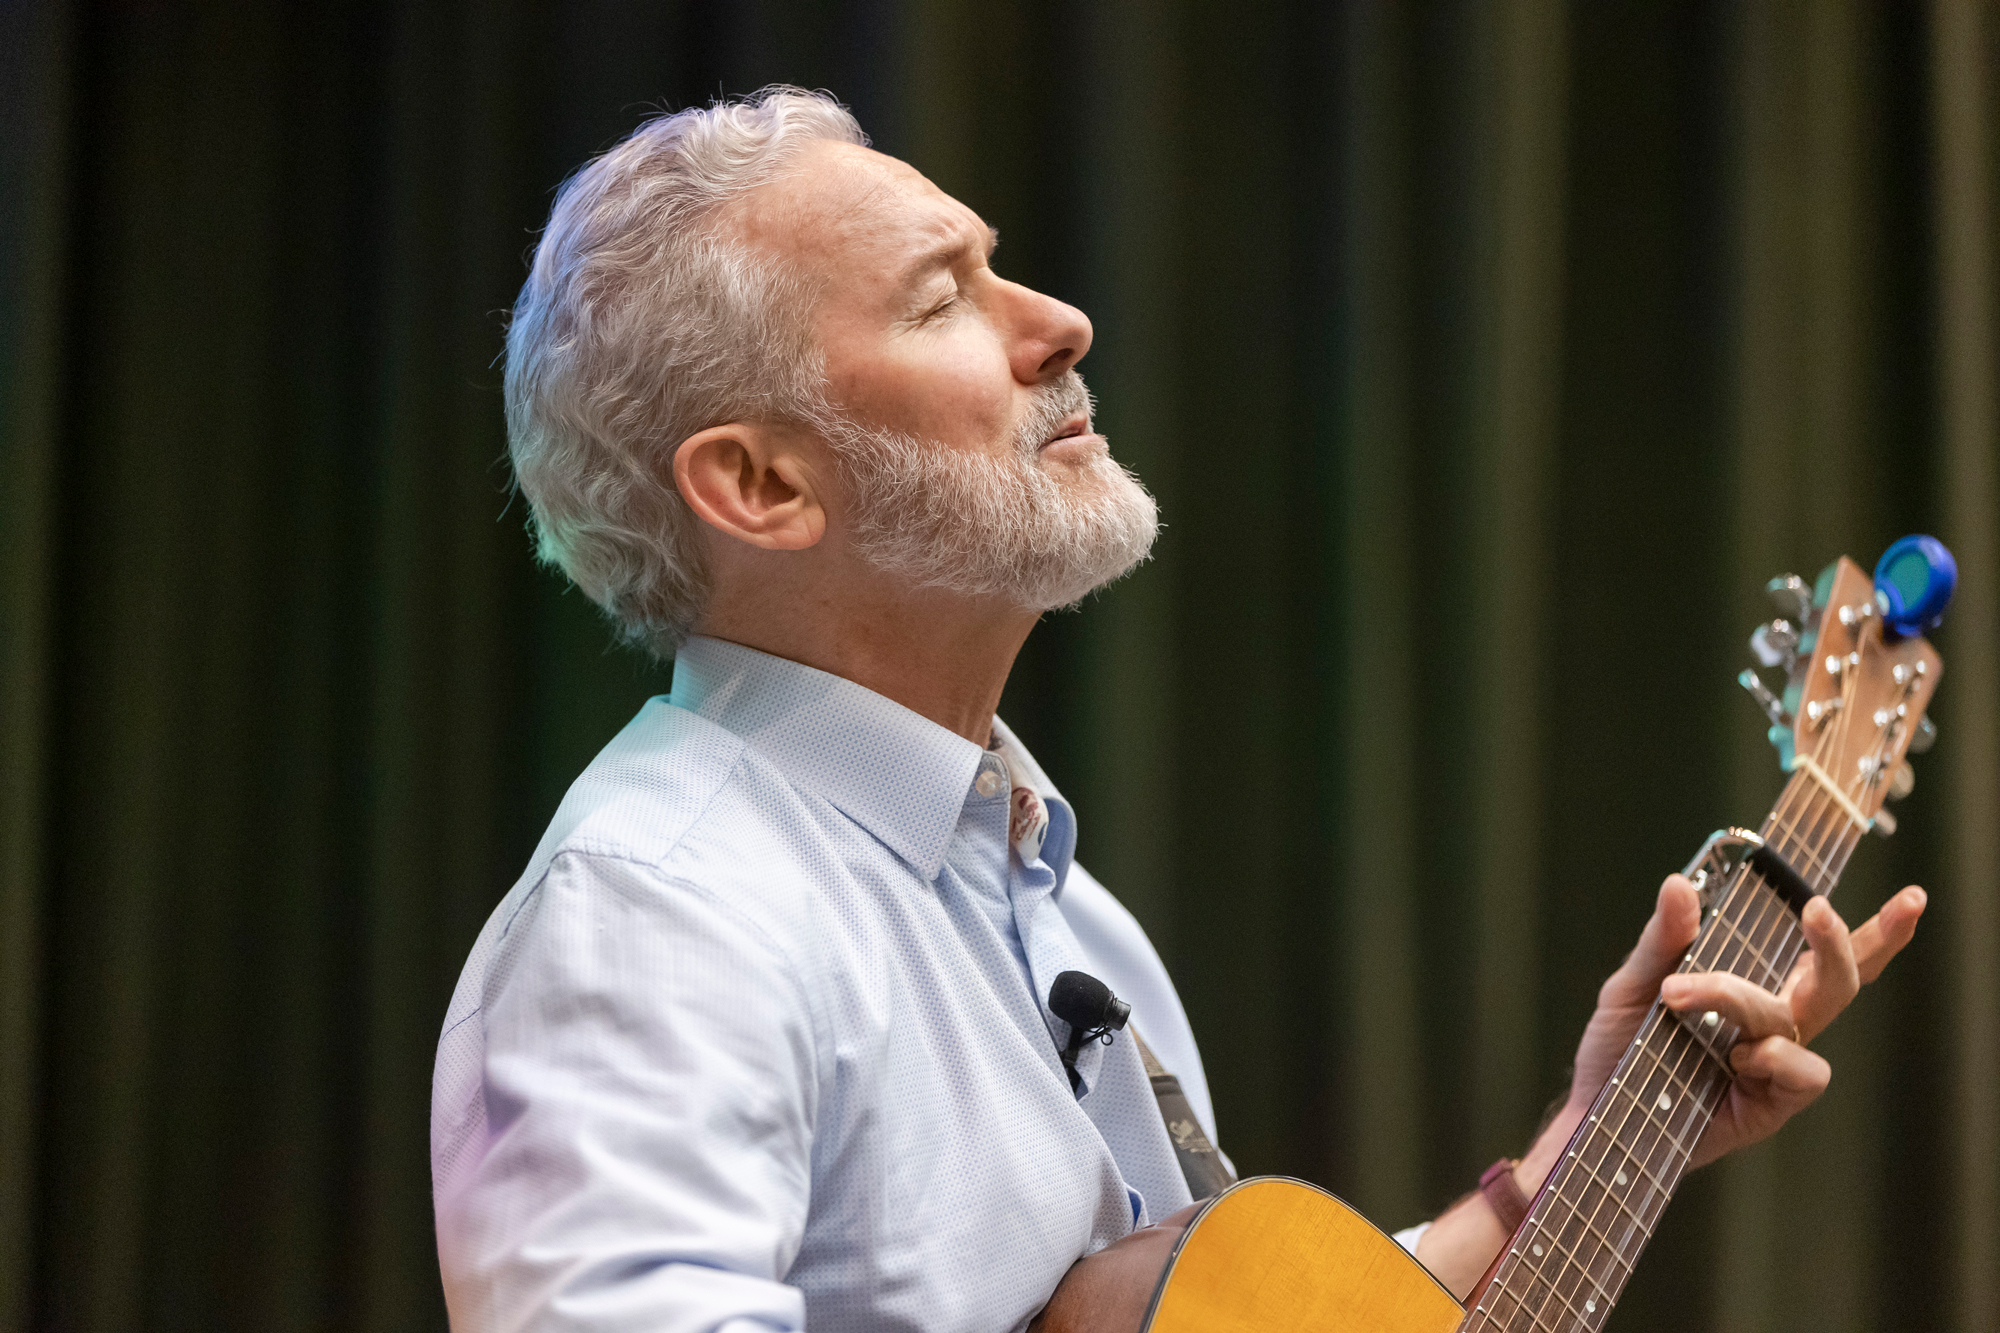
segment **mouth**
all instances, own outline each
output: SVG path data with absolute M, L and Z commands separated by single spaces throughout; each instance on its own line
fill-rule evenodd
M 1068 417 L 1057 432 L 1042 443 L 1039 447 L 1044 450 L 1065 440 L 1078 438 L 1088 434 L 1090 422 L 1087 414 L 1079 412 Z

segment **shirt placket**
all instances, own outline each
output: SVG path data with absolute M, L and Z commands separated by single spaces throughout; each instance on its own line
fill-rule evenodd
M 1026 957 L 1036 1001 L 1052 1040 L 1060 1046 L 1067 1043 L 1070 1027 L 1047 1008 L 1047 996 L 1056 977 L 1065 970 L 1088 970 L 1087 958 L 1052 899 L 1058 884 L 1055 872 L 1040 857 L 1051 823 L 1046 803 L 1031 786 L 1014 783 L 1003 758 L 990 756 L 1010 782 L 1010 811 L 1007 883 L 1017 931 Z M 1087 1095 L 1099 1076 L 1104 1052 L 1099 1044 L 1091 1043 L 1078 1053 L 1079 1099 Z

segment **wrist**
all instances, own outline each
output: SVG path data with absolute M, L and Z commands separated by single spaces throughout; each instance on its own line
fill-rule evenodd
M 1479 1193 L 1496 1220 L 1503 1235 L 1512 1235 L 1519 1228 L 1529 1209 L 1530 1197 L 1521 1187 L 1517 1175 L 1520 1164 L 1517 1160 L 1502 1158 L 1490 1166 L 1479 1179 Z
M 1588 1112 L 1588 1104 L 1567 1103 L 1549 1122 L 1515 1167 L 1515 1179 L 1523 1194 L 1531 1201 L 1559 1161 L 1577 1127 Z

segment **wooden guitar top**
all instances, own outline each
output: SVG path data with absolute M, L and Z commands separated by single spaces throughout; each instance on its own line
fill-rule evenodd
M 1430 1274 L 1389 1237 L 1333 1195 L 1306 1183 L 1277 1176 L 1246 1179 L 1215 1198 L 1189 1227 L 1164 1272 L 1142 1333 L 1306 1333 L 1451 1333 L 1464 1319 L 1464 1310 Z

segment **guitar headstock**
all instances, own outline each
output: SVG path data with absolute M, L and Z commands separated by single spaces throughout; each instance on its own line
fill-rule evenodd
M 1925 714 L 1942 672 L 1942 659 L 1921 632 L 1938 624 L 1956 582 L 1956 568 L 1946 548 L 1929 537 L 1909 537 L 1889 548 L 1872 577 L 1845 556 L 1824 570 L 1811 588 L 1792 574 L 1773 580 L 1767 588 L 1782 614 L 1753 633 L 1750 646 L 1764 668 L 1783 668 L 1787 679 L 1781 694 L 1773 694 L 1754 669 L 1738 676 L 1772 720 L 1769 735 L 1787 771 L 1808 767 L 1859 824 L 1885 834 L 1894 833 L 1895 821 L 1882 804 L 1909 794 L 1915 778 L 1906 756 L 1928 750 L 1936 731 Z

